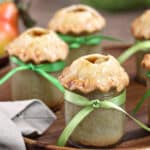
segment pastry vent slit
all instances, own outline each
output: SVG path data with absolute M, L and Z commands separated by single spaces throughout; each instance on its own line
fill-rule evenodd
M 31 36 L 35 37 L 39 37 L 44 35 L 48 33 L 47 32 L 41 31 L 33 31 L 29 33 Z
M 98 64 L 108 61 L 109 58 L 107 57 L 103 58 L 105 57 L 102 58 L 98 57 L 90 57 L 85 59 L 87 60 L 87 61 L 93 64 Z

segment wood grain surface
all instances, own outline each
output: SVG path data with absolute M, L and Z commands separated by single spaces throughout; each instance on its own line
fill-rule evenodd
M 34 138 L 28 137 L 25 138 L 26 145 L 28 150 L 72 150 L 76 148 L 70 148 L 72 147 L 68 144 L 67 147 L 62 148 L 62 147 L 55 146 L 58 137 L 65 126 L 64 119 L 64 109 L 62 106 L 61 110 L 57 111 L 56 114 L 58 118 L 54 123 L 42 136 Z M 140 149 L 138 148 L 143 149 L 150 148 L 150 133 L 147 132 L 140 128 L 131 120 L 127 118 L 126 121 L 125 129 L 125 133 L 123 138 L 119 143 L 112 147 L 106 149 Z M 123 65 L 128 73 L 129 73 L 130 77 L 131 78 L 129 87 L 127 89 L 127 96 L 126 109 L 129 113 L 132 110 L 138 101 L 144 93 L 146 89 L 146 87 L 145 86 L 138 83 L 134 80 L 135 78 L 135 57 L 132 57 Z M 11 99 L 11 80 L 7 81 L 4 85 L 0 86 L 0 101 L 12 100 Z M 147 105 L 148 101 L 144 103 L 144 104 L 140 110 L 135 117 L 145 123 L 147 123 Z M 112 47 L 114 48 L 109 47 L 105 47 L 105 52 L 113 55 L 117 57 L 127 46 L 122 46 L 124 47 Z M 0 76 L 3 76 L 10 68 L 10 66 L 6 67 L 0 71 Z

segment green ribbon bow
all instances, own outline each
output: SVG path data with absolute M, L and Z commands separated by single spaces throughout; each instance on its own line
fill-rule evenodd
M 120 63 L 121 64 L 122 64 L 130 57 L 136 53 L 139 52 L 143 51 L 144 52 L 150 51 L 150 40 L 146 40 L 148 41 L 139 42 L 139 41 L 134 45 L 121 54 L 118 58 L 118 60 Z
M 97 45 L 102 42 L 102 40 L 118 41 L 122 41 L 118 39 L 113 37 L 101 35 L 102 34 L 98 35 L 92 35 L 82 36 L 76 37 L 68 35 L 60 34 L 59 32 L 58 36 L 59 34 L 59 37 L 67 43 L 68 43 L 68 44 L 70 48 L 71 49 L 75 49 L 81 47 L 83 45 Z
M 70 103 L 83 107 L 72 119 L 63 131 L 58 140 L 57 145 L 60 146 L 64 146 L 72 133 L 82 120 L 87 116 L 93 111 L 96 109 L 104 108 L 107 109 L 114 109 L 123 113 L 126 115 L 139 125 L 139 126 L 147 131 L 150 131 L 150 128 L 149 128 L 141 122 L 136 119 L 129 114 L 123 109 L 120 107 L 119 106 L 124 104 L 125 102 L 126 96 L 126 92 L 125 90 L 119 95 L 109 100 L 104 100 L 102 101 L 98 99 L 93 100 L 89 100 L 86 98 L 82 96 L 75 93 L 71 92 L 67 90 L 65 90 L 65 100 Z
M 26 70 L 31 70 L 38 73 L 38 74 L 42 76 L 52 83 L 54 85 L 62 92 L 64 93 L 65 89 L 64 88 L 56 78 L 49 74 L 48 73 L 54 72 L 62 70 L 65 66 L 65 62 L 63 61 L 59 61 L 54 63 L 50 63 L 37 65 L 31 63 L 27 63 L 27 64 L 23 62 L 17 58 L 15 57 L 11 57 L 10 60 L 14 63 L 18 65 L 18 67 L 16 67 L 9 72 L 2 78 L 0 80 L 0 85 L 4 83 L 5 82 L 16 73 L 19 71 Z

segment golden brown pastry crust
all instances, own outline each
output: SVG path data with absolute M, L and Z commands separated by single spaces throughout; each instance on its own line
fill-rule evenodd
M 28 30 L 23 33 L 11 43 L 6 47 L 6 51 L 8 51 L 9 55 L 12 55 L 17 57 L 23 61 L 26 62 L 31 61 L 37 64 L 47 61 L 49 62 L 53 62 L 66 59 L 66 58 L 68 54 L 68 48 L 67 44 L 62 41 L 57 35 L 54 31 L 47 30 L 42 28 L 35 27 Z
M 104 93 L 104 92 L 108 92 L 112 89 L 116 89 L 118 93 L 119 92 L 122 91 L 129 83 L 129 78 L 127 74 L 116 59 L 112 56 L 110 55 L 104 56 L 106 55 L 96 54 L 91 54 L 93 55 L 89 55 L 81 57 L 73 62 L 69 67 L 66 67 L 62 73 L 59 78 L 60 81 L 64 87 L 70 90 L 78 90 L 86 94 L 93 91 L 98 90 Z
M 144 68 L 150 70 L 150 54 L 145 54 L 143 59 L 141 63 L 141 64 L 143 67 Z
M 150 10 L 148 10 L 143 13 L 145 14 L 143 14 L 134 20 L 133 24 L 132 22 L 131 30 L 136 39 L 150 39 Z
M 84 33 L 92 33 L 98 31 L 99 31 L 104 27 L 106 23 L 104 18 L 95 10 L 92 8 L 85 5 L 72 5 L 72 6 L 64 8 L 58 11 L 50 21 L 49 24 L 49 28 L 55 31 L 59 32 L 63 34 L 67 34 L 72 33 L 70 34 L 78 35 Z

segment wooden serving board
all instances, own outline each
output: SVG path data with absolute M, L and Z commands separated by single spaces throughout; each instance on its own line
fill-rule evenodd
M 63 148 L 61 147 L 55 146 L 57 139 L 65 126 L 64 119 L 64 110 L 63 105 L 61 109 L 62 110 L 57 111 L 56 114 L 58 118 L 54 123 L 42 136 L 34 138 L 32 137 L 25 138 L 26 145 L 28 150 L 72 150 L 77 148 L 74 148 L 69 145 Z M 125 129 L 125 133 L 123 138 L 118 144 L 114 146 L 109 148 L 110 149 L 135 149 L 139 148 L 141 149 L 150 148 L 150 133 L 147 132 L 140 128 L 131 120 L 127 118 L 126 121 Z M 138 101 L 144 93 L 146 89 L 146 87 L 145 86 L 140 84 L 134 80 L 135 72 L 135 57 L 131 57 L 124 65 L 124 66 L 131 78 L 130 84 L 128 88 L 127 89 L 127 95 L 126 110 L 130 113 L 133 108 L 134 108 Z M 0 86 L 0 101 L 2 101 L 11 100 L 11 96 L 10 79 L 9 81 L 4 84 L 4 85 Z M 140 110 L 135 117 L 140 120 L 146 124 L 147 124 L 147 109 L 146 111 L 148 101 L 144 103 L 144 104 Z M 128 47 L 126 46 L 119 46 L 117 47 L 113 47 L 105 48 L 105 52 L 113 55 L 117 57 L 122 51 Z M 0 72 L 0 76 L 4 75 L 10 68 L 8 65 L 7 67 L 1 70 Z

